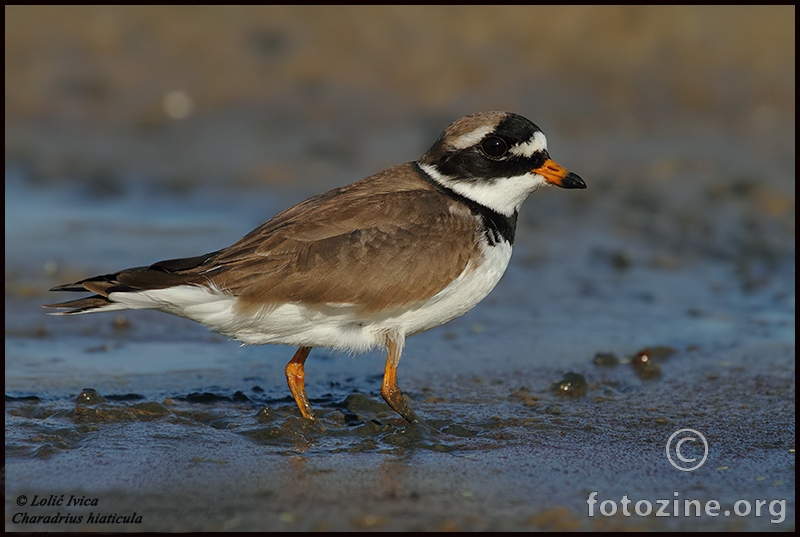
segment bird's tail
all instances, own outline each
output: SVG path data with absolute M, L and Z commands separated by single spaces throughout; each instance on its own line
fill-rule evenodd
M 127 300 L 125 304 L 112 299 L 111 293 L 140 293 L 144 291 L 163 289 L 175 286 L 197 284 L 201 283 L 207 279 L 207 274 L 202 269 L 204 264 L 211 260 L 218 252 L 213 252 L 201 256 L 162 261 L 146 267 L 135 267 L 112 274 L 96 276 L 73 283 L 60 285 L 52 288 L 51 291 L 88 292 L 95 293 L 88 297 L 69 301 L 44 305 L 45 308 L 65 309 L 70 311 L 55 312 L 51 315 L 68 315 L 137 308 L 157 307 L 156 303 L 149 305 L 143 303 L 134 305 Z

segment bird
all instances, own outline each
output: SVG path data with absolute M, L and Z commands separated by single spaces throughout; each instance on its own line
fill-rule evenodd
M 512 112 L 492 111 L 467 115 L 450 124 L 418 160 L 401 164 L 311 198 L 281 212 L 226 248 L 195 257 L 171 259 L 53 287 L 51 291 L 91 292 L 91 296 L 43 306 L 70 310 L 50 314 L 67 315 L 134 309 L 153 309 L 197 321 L 212 331 L 249 345 L 280 344 L 298 348 L 284 369 L 288 386 L 302 417 L 317 421 L 305 391 L 305 362 L 314 346 L 359 353 L 375 348 L 386 349 L 386 359 L 380 395 L 407 423 L 419 423 L 397 383 L 397 368 L 407 337 L 438 327 L 468 312 L 492 291 L 509 265 L 521 203 L 535 190 L 551 184 L 567 189 L 586 189 L 584 179 L 550 159 L 545 135 L 533 121 Z

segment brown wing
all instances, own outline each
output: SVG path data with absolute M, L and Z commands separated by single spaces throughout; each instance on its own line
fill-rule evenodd
M 454 202 L 420 180 L 410 168 L 399 167 L 306 201 L 282 213 L 249 234 L 234 245 L 219 252 L 212 264 L 221 268 L 212 278 L 213 283 L 241 298 L 241 306 L 246 308 L 284 302 L 355 304 L 369 312 L 406 307 L 429 298 L 444 288 L 463 271 L 476 252 L 474 246 L 476 235 L 474 218 L 467 210 L 455 208 Z
M 430 298 L 445 287 L 462 272 L 476 252 L 474 246 L 476 234 L 474 217 L 468 211 L 421 179 L 410 165 L 405 164 L 302 202 L 271 219 L 228 248 L 198 257 L 163 261 L 54 288 L 63 291 L 91 291 L 99 295 L 50 307 L 77 307 L 76 312 L 106 304 L 108 293 L 156 289 L 185 284 L 213 285 L 241 298 L 240 308 L 250 309 L 283 302 L 353 304 L 368 312 L 407 307 Z

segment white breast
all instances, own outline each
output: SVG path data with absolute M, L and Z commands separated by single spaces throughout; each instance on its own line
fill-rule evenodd
M 441 325 L 462 315 L 469 311 L 491 292 L 505 272 L 511 257 L 512 247 L 508 242 L 502 241 L 494 246 L 482 245 L 483 256 L 476 266 L 468 265 L 463 273 L 447 287 L 432 298 L 422 306 L 404 313 L 395 320 L 406 335 L 413 335 Z
M 243 313 L 236 308 L 237 298 L 220 290 L 196 286 L 184 286 L 133 293 L 111 293 L 109 298 L 130 308 L 155 308 L 199 322 L 216 332 L 226 335 L 246 344 L 283 344 L 295 346 L 330 347 L 359 352 L 384 344 L 386 332 L 392 330 L 408 336 L 439 326 L 466 313 L 485 297 L 496 285 L 507 268 L 513 247 L 505 241 L 494 246 L 482 245 L 483 255 L 479 263 L 468 265 L 462 274 L 448 286 L 423 304 L 413 308 L 390 313 L 364 314 L 354 305 L 330 304 L 320 308 L 291 303 L 266 308 L 256 313 Z

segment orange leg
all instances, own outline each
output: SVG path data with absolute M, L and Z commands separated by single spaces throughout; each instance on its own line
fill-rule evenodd
M 305 375 L 304 370 L 304 365 L 312 347 L 300 347 L 286 366 L 285 370 L 288 386 L 294 398 L 303 417 L 316 421 L 305 391 L 304 379 Z
M 413 411 L 409 409 L 397 384 L 397 368 L 400 358 L 404 341 L 402 337 L 396 334 L 387 334 L 386 340 L 387 350 L 387 357 L 384 376 L 381 391 L 382 396 L 392 409 L 393 409 L 410 423 L 417 423 L 418 421 Z

